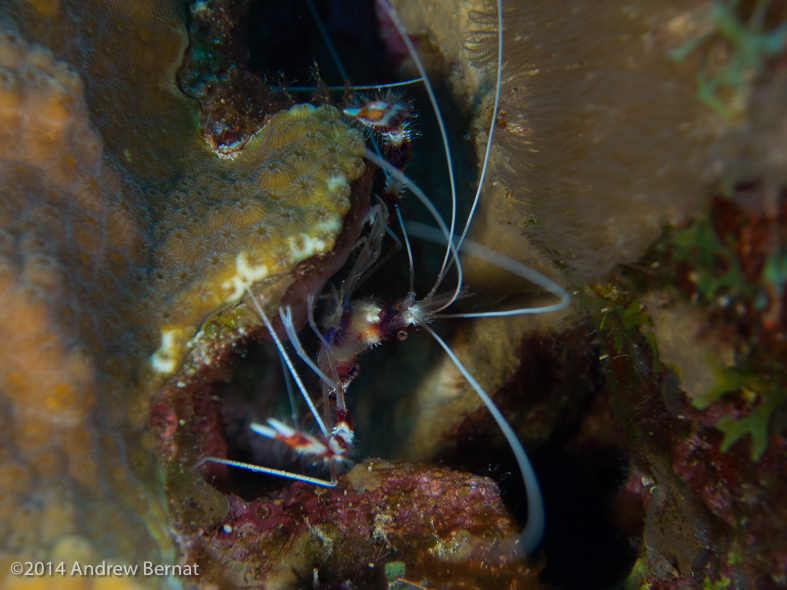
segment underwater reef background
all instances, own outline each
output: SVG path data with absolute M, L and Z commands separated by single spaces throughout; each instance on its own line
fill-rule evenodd
M 326 80 L 343 85 L 306 3 L 229 0 L 2 0 L 0 15 L 0 587 L 9 588 L 498 588 L 787 588 L 787 370 L 787 3 L 780 1 L 504 1 L 503 76 L 490 171 L 471 236 L 550 275 L 572 290 L 572 310 L 532 317 L 452 321 L 438 327 L 509 420 L 531 454 L 546 497 L 547 535 L 536 555 L 521 557 L 516 543 L 525 507 L 516 467 L 501 433 L 452 363 L 422 333 L 368 354 L 350 396 L 359 438 L 358 463 L 330 490 L 197 463 L 209 454 L 299 471 L 299 461 L 253 439 L 247 425 L 272 415 L 289 416 L 279 361 L 245 292 L 251 290 L 272 317 L 280 305 L 293 305 L 299 326 L 305 322 L 305 299 L 339 277 L 362 227 L 377 180 L 363 157 L 364 137 L 340 113 L 352 92 L 286 90 L 287 82 L 311 83 L 313 60 Z M 494 4 L 467 0 L 392 1 L 436 84 L 462 167 L 458 188 L 467 209 L 491 121 L 497 33 Z M 381 6 L 326 0 L 314 5 L 347 64 L 352 83 L 382 83 L 415 71 Z M 135 577 L 13 576 L 10 565 L 23 562 L 200 564 L 199 576 Z M 490 266 L 467 258 L 466 282 L 477 297 L 463 304 L 474 310 L 549 300 Z M 420 117 L 410 170 L 444 207 L 444 167 L 426 102 L 414 87 Z M 372 296 L 407 292 L 407 267 L 384 266 L 362 289 Z

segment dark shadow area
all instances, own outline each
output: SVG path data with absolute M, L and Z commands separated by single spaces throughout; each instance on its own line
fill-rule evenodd
M 305 0 L 293 0 L 288 2 L 253 2 L 249 9 L 246 26 L 249 52 L 248 69 L 262 77 L 270 78 L 281 73 L 288 82 L 301 85 L 313 83 L 311 72 L 316 61 L 324 81 L 330 85 L 343 85 L 345 82 L 321 32 L 318 23 Z M 387 60 L 383 43 L 378 36 L 378 28 L 373 1 L 343 0 L 314 0 L 313 5 L 332 42 L 350 81 L 354 84 L 373 84 L 393 81 L 393 72 Z

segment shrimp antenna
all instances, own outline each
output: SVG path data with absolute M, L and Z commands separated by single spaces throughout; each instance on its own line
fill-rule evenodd
M 459 314 L 443 314 L 430 316 L 436 318 L 459 318 L 507 316 L 542 313 L 561 310 L 569 306 L 571 301 L 570 295 L 554 281 L 546 276 L 522 263 L 467 238 L 462 246 L 464 252 L 481 259 L 539 286 L 558 298 L 559 302 L 551 305 L 510 310 Z M 406 224 L 410 233 L 414 236 L 437 243 L 442 243 L 445 238 L 437 229 L 415 221 L 408 221 Z
M 413 256 L 408 234 L 406 230 L 404 221 L 402 217 L 401 212 L 397 206 L 396 214 L 402 230 L 408 256 L 410 277 L 410 286 L 409 293 L 414 295 L 414 267 Z
M 364 153 L 364 157 L 383 168 L 406 187 L 419 199 L 429 212 L 433 216 L 444 235 L 448 247 L 446 251 L 451 253 L 456 261 L 457 267 L 457 285 L 455 291 L 455 297 L 459 297 L 462 288 L 463 272 L 461 263 L 458 258 L 455 245 L 454 240 L 449 238 L 454 234 L 449 232 L 444 221 L 431 201 L 417 184 L 395 167 L 371 151 L 367 148 Z M 434 286 L 427 298 L 434 294 Z
M 422 61 L 405 30 L 396 12 L 387 0 L 378 0 L 379 5 L 383 8 L 393 23 L 397 30 L 419 72 L 432 105 L 441 135 L 448 168 L 452 202 L 452 208 L 450 234 L 448 245 L 442 265 L 435 284 L 427 297 L 434 295 L 446 273 L 448 261 L 451 254 L 456 221 L 457 205 L 457 194 L 451 153 L 444 121 L 431 84 Z M 461 287 L 457 288 L 457 297 Z
M 312 370 L 315 374 L 333 389 L 337 390 L 337 384 L 322 371 L 319 368 L 311 359 L 302 346 L 296 332 L 292 318 L 291 308 L 287 305 L 286 309 L 279 309 L 279 315 L 291 344 L 298 355 Z
M 396 82 L 392 82 L 380 84 L 356 85 L 351 85 L 350 88 L 357 91 L 380 90 L 405 86 L 422 82 L 423 78 L 417 77 L 412 79 Z M 316 90 L 317 86 L 272 86 L 268 87 L 276 91 L 287 90 L 297 92 L 308 92 Z M 335 92 L 345 91 L 347 86 L 340 86 L 326 85 L 325 88 L 330 91 Z
M 193 467 L 197 469 L 206 463 L 217 463 L 250 471 L 289 479 L 317 485 L 324 487 L 335 487 L 337 482 L 333 480 L 329 481 L 314 477 L 307 476 L 295 473 L 238 461 L 209 456 L 203 458 Z
M 480 197 L 488 167 L 494 131 L 497 124 L 497 120 L 499 108 L 502 79 L 503 43 L 503 29 L 502 0 L 497 0 L 498 40 L 497 72 L 496 72 L 495 95 L 491 122 L 482 166 L 476 194 L 462 234 L 457 244 L 457 250 L 460 250 L 464 241 L 475 213 Z M 446 308 L 454 302 L 453 299 L 444 306 L 439 311 Z
M 411 79 L 397 82 L 390 82 L 382 84 L 354 85 L 350 86 L 354 90 L 359 90 L 363 91 L 370 90 L 379 90 L 400 87 L 423 82 L 423 78 L 419 76 Z M 345 90 L 347 87 L 336 87 L 335 90 Z M 333 90 L 335 88 L 328 86 L 329 90 Z
M 348 76 L 336 48 L 331 39 L 326 27 L 317 10 L 312 0 L 305 0 L 306 4 L 314 19 L 321 35 L 326 44 L 340 75 L 343 80 L 348 80 Z M 352 86 L 353 90 L 360 91 L 393 88 L 399 87 L 424 81 L 424 77 L 418 77 L 413 79 L 397 82 L 373 85 L 364 85 Z M 315 91 L 316 86 L 289 86 L 288 90 L 299 92 Z M 342 91 L 346 90 L 346 85 L 341 86 L 327 86 L 328 91 Z
M 336 49 L 324 24 L 312 1 L 313 0 L 305 0 L 308 7 L 315 21 L 319 31 L 325 42 L 336 66 L 339 71 L 342 80 L 347 80 L 348 76 Z
M 525 555 L 530 555 L 540 543 L 545 529 L 545 512 L 539 484 L 531 463 L 519 439 L 500 411 L 488 395 L 464 366 L 444 340 L 438 336 L 428 324 L 422 322 L 420 326 L 427 330 L 446 352 L 464 377 L 482 400 L 492 415 L 514 453 L 516 460 L 524 481 L 528 508 L 527 523 L 520 535 L 520 543 Z
M 282 369 L 291 410 L 291 419 L 296 428 L 300 427 L 296 408 L 295 397 L 293 389 L 292 377 L 291 376 L 288 368 L 283 358 L 279 354 L 279 357 Z
M 312 330 L 316 335 L 320 341 L 322 348 L 330 353 L 331 351 L 331 347 L 318 327 L 314 318 L 314 295 L 310 294 L 307 297 L 307 304 L 308 322 Z M 327 355 L 329 366 L 331 372 L 332 380 L 337 378 L 338 373 L 334 362 L 332 353 Z

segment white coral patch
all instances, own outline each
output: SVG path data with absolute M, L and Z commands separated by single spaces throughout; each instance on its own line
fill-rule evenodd
M 339 196 L 349 198 L 351 192 L 351 188 L 345 176 L 337 175 L 330 178 L 327 183 L 328 190 L 333 194 Z
M 151 356 L 151 363 L 154 369 L 159 372 L 165 374 L 170 374 L 174 372 L 178 364 L 179 353 L 182 346 L 182 330 L 176 329 L 162 331 L 161 343 L 159 348 Z
M 297 236 L 290 237 L 288 241 L 290 250 L 292 252 L 294 259 L 299 261 L 309 257 L 318 252 L 322 252 L 325 247 L 325 241 L 317 238 L 313 238 L 306 233 Z
M 236 300 L 243 296 L 247 288 L 256 282 L 265 278 L 269 275 L 269 268 L 266 264 L 252 265 L 249 261 L 247 252 L 243 251 L 236 256 L 236 268 L 237 274 L 221 285 L 226 290 L 232 290 L 228 298 L 229 301 Z
M 339 220 L 334 218 L 317 225 L 312 228 L 309 233 L 304 233 L 299 236 L 290 237 L 288 243 L 295 262 L 299 262 L 316 254 L 322 253 L 333 247 L 333 244 L 322 238 L 314 237 L 318 235 L 326 236 L 325 235 L 333 236 L 338 235 L 341 228 L 341 224 Z

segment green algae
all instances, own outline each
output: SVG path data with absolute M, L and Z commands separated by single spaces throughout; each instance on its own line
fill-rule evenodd
M 778 55 L 787 43 L 787 22 L 768 30 L 765 17 L 772 0 L 757 0 L 747 19 L 742 13 L 740 0 L 732 0 L 725 2 L 714 2 L 706 13 L 710 23 L 710 30 L 668 53 L 676 62 L 683 62 L 692 52 L 702 51 L 704 63 L 697 75 L 697 98 L 727 120 L 743 112 L 751 82 L 762 72 L 767 59 Z M 712 61 L 711 52 L 715 42 L 722 43 L 727 56 L 722 65 L 715 68 L 708 63 Z
M 722 452 L 726 452 L 739 440 L 747 434 L 751 435 L 751 458 L 757 462 L 767 449 L 768 441 L 769 423 L 774 410 L 787 402 L 787 392 L 774 383 L 742 367 L 727 367 L 721 366 L 716 369 L 717 384 L 703 396 L 693 400 L 695 407 L 703 409 L 720 400 L 724 395 L 737 391 L 744 397 L 756 402 L 754 409 L 746 416 L 736 419 L 729 415 L 722 416 L 715 425 L 725 435 L 720 447 Z
M 729 234 L 720 239 L 709 217 L 702 217 L 678 232 L 667 230 L 657 248 L 671 253 L 672 259 L 686 264 L 691 270 L 689 274 L 695 291 L 693 297 L 695 304 L 706 308 L 712 305 L 732 306 L 737 302 L 762 312 L 768 286 L 781 297 L 787 276 L 787 264 L 776 250 L 768 256 L 758 281 L 748 281 L 735 247 L 735 235 Z M 760 460 L 768 446 L 769 424 L 774 411 L 787 402 L 787 393 L 780 386 L 778 361 L 765 362 L 765 371 L 759 361 L 756 370 L 745 356 L 734 366 L 722 366 L 708 352 L 704 360 L 712 369 L 717 382 L 703 395 L 692 398 L 691 403 L 696 409 L 705 410 L 715 403 L 732 399 L 734 394 L 746 401 L 748 411 L 741 416 L 726 413 L 716 421 L 715 427 L 725 435 L 719 448 L 725 452 L 747 435 L 751 436 L 751 459 Z M 653 375 L 667 368 L 680 375 L 680 368 L 663 363 L 659 357 L 657 337 L 653 331 L 640 328 L 654 325 L 646 306 L 638 300 L 648 290 L 667 286 L 668 282 L 645 285 L 632 280 L 624 286 L 609 284 L 580 290 L 580 304 L 601 333 L 609 336 L 612 346 L 602 358 L 606 359 L 609 354 L 622 355 L 627 342 L 632 343 L 643 337 L 651 349 Z
M 747 282 L 735 253 L 733 237 L 727 235 L 723 242 L 715 232 L 709 219 L 703 218 L 693 223 L 687 228 L 676 233 L 672 238 L 674 259 L 689 264 L 693 267 L 693 279 L 698 293 L 704 301 L 710 301 L 720 296 L 751 297 L 755 295 L 752 285 Z
M 721 236 L 710 217 L 703 217 L 673 235 L 673 259 L 691 266 L 691 277 L 697 303 L 702 306 L 726 309 L 737 307 L 750 310 L 745 316 L 753 326 L 759 325 L 758 316 L 765 313 L 771 303 L 781 300 L 787 278 L 787 264 L 779 246 L 768 253 L 756 277 L 748 276 L 746 265 L 757 268 L 743 254 L 735 232 L 728 231 Z M 722 416 L 715 426 L 725 435 L 720 448 L 724 453 L 746 434 L 751 434 L 751 459 L 758 460 L 767 449 L 769 424 L 773 411 L 787 401 L 787 396 L 780 384 L 778 359 L 768 358 L 767 350 L 759 350 L 756 345 L 745 343 L 739 350 L 740 360 L 733 367 L 721 366 L 709 355 L 705 362 L 714 369 L 716 384 L 703 395 L 691 400 L 695 408 L 704 409 L 724 398 L 730 400 L 734 393 L 751 408 L 748 414 L 737 418 L 729 414 Z M 725 205 L 732 202 L 724 198 L 718 202 Z
M 657 342 L 652 332 L 642 332 L 640 326 L 652 326 L 653 321 L 647 312 L 647 306 L 639 301 L 635 290 L 627 290 L 616 287 L 610 285 L 590 287 L 586 289 L 580 290 L 580 306 L 590 317 L 592 323 L 597 326 L 599 331 L 611 335 L 612 345 L 612 350 L 607 352 L 607 357 L 612 351 L 617 355 L 622 355 L 625 343 L 630 342 L 644 336 L 651 349 L 653 360 L 652 370 L 654 374 L 659 372 L 664 366 L 659 359 Z

